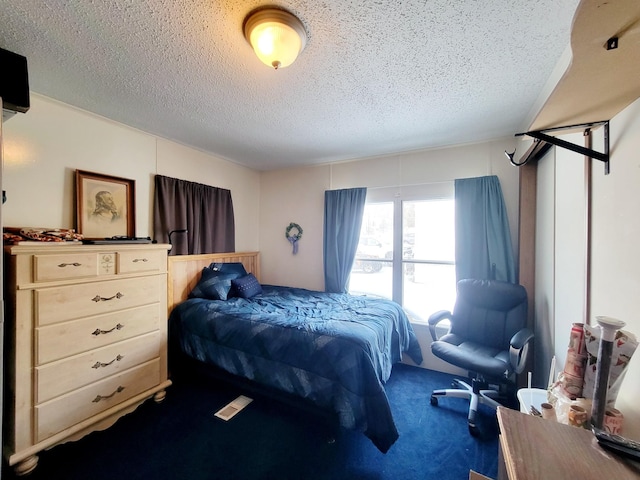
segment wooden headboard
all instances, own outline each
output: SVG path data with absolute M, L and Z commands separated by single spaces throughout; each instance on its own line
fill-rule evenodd
M 241 262 L 244 266 L 247 272 L 253 273 L 259 281 L 260 279 L 260 271 L 259 252 L 234 252 L 230 253 L 203 254 L 195 255 L 177 255 L 168 257 L 168 293 L 167 298 L 169 315 L 176 305 L 187 299 L 189 293 L 199 281 L 202 269 L 214 262 L 230 263 L 233 262 Z

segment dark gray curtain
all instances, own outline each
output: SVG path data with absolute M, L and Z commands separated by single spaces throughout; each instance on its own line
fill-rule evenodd
M 163 243 L 169 243 L 169 233 L 175 231 L 171 236 L 172 248 L 169 255 L 235 252 L 235 228 L 232 198 L 229 190 L 163 176 L 155 175 L 154 219 L 154 239 Z M 179 232 L 184 229 L 188 232 Z
M 325 191 L 324 218 L 324 238 L 323 242 L 325 291 L 336 293 L 347 293 L 350 274 L 356 254 L 366 198 L 366 188 L 345 189 Z
M 466 278 L 483 279 L 493 279 L 516 283 L 517 281 L 507 213 L 498 176 L 481 177 L 455 180 L 455 247 L 456 274 L 457 280 Z

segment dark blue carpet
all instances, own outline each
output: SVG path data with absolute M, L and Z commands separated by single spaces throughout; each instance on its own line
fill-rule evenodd
M 440 406 L 431 406 L 429 400 L 432 389 L 449 387 L 453 376 L 404 365 L 396 365 L 386 388 L 400 436 L 387 454 L 381 454 L 363 434 L 334 428 L 330 422 L 272 400 L 258 397 L 244 410 L 227 423 L 212 414 L 245 391 L 227 384 L 175 379 L 162 405 L 149 401 L 105 431 L 92 433 L 79 441 L 67 443 L 41 453 L 39 466 L 27 479 L 32 480 L 81 480 L 272 479 L 403 479 L 467 480 L 470 468 L 494 479 L 497 475 L 498 433 L 494 413 L 483 408 L 479 424 L 482 435 L 476 439 L 469 434 L 466 421 L 468 402 L 460 399 L 440 399 Z M 4 479 L 13 478 L 11 473 L 5 471 Z

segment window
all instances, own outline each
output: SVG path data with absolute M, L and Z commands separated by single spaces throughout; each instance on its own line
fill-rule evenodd
M 455 302 L 456 289 L 455 270 L 455 245 L 454 204 L 453 195 L 430 195 L 428 191 L 405 200 L 396 194 L 391 201 L 376 201 L 380 194 L 369 200 L 365 208 L 359 244 L 349 283 L 349 293 L 375 295 L 394 300 L 403 306 L 414 323 L 426 323 L 428 316 L 438 310 L 451 310 Z
M 403 273 L 402 304 L 415 322 L 426 322 L 429 315 L 438 310 L 451 310 L 455 302 L 456 290 L 455 263 L 455 224 L 454 199 L 441 199 L 403 202 L 402 206 L 403 222 Z
M 393 295 L 392 269 L 394 253 L 393 244 L 393 228 L 394 206 L 393 202 L 366 204 L 364 212 L 360 236 L 354 264 L 350 277 L 349 288 L 350 293 L 359 294 L 370 294 L 392 299 Z

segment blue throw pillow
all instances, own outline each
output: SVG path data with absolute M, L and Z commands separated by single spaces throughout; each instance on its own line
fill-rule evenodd
M 237 273 L 239 278 L 247 275 L 247 273 L 243 264 L 239 262 L 232 262 L 228 263 L 214 262 L 209 265 L 209 269 L 223 273 Z
M 262 293 L 262 286 L 253 274 L 249 272 L 246 276 L 230 280 L 232 284 L 234 291 L 234 295 L 247 299 Z
M 201 278 L 200 279 L 189 295 L 190 298 L 204 298 L 214 300 L 227 300 L 231 286 L 231 281 L 239 277 L 239 274 L 235 273 L 222 273 L 206 267 L 202 270 Z

